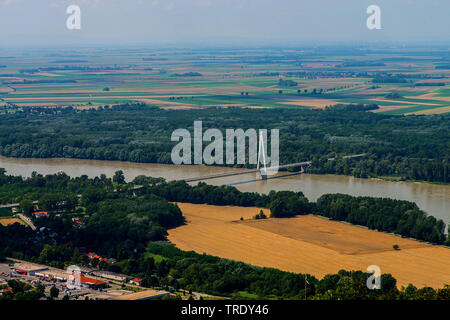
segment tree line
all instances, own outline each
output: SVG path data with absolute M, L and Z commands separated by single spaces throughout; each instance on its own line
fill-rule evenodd
M 317 213 L 335 220 L 342 221 L 346 221 L 354 224 L 366 226 L 371 229 L 376 230 L 395 233 L 405 237 L 409 237 L 438 244 L 442 244 L 446 241 L 445 232 L 445 225 L 443 221 L 427 214 L 418 208 L 416 204 L 412 202 L 386 198 L 358 197 L 342 194 L 327 194 L 322 196 L 317 200 L 316 207 Z

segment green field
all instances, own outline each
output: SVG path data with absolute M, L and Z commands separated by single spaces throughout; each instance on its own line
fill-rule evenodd
M 20 50 L 7 55 L 15 57 L 7 60 L 6 67 L 0 70 L 0 98 L 4 103 L 16 107 L 75 106 L 97 106 L 119 104 L 131 101 L 143 101 L 149 104 L 169 108 L 203 108 L 209 106 L 227 106 L 279 108 L 320 108 L 330 104 L 345 103 L 379 104 L 381 113 L 394 114 L 404 114 L 450 106 L 449 70 L 439 70 L 438 74 L 434 68 L 442 58 L 432 50 L 426 53 L 431 57 L 425 60 L 417 55 L 417 50 L 403 50 L 408 65 L 400 63 L 388 48 L 372 54 L 364 53 L 345 56 L 331 50 L 322 51 L 314 48 L 302 48 L 297 50 L 271 49 L 239 49 L 231 51 L 211 50 L 151 50 L 139 49 L 131 50 L 121 49 L 111 50 L 95 49 L 78 51 L 76 60 L 69 52 L 61 50 L 49 55 L 47 51 L 35 50 L 24 55 Z M 374 82 L 374 78 L 400 77 L 400 81 Z M 280 86 L 280 79 L 292 81 L 292 86 Z M 390 93 L 397 93 L 400 98 L 394 99 L 385 98 Z M 426 83 L 439 82 L 445 86 L 433 86 Z M 372 62 L 383 61 L 375 67 Z M 418 82 L 428 86 L 414 86 Z M 426 93 L 434 96 L 422 98 Z

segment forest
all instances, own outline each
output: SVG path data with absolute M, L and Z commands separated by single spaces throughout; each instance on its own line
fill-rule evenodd
M 345 108 L 339 107 L 324 110 L 278 109 L 237 109 L 210 108 L 198 110 L 165 110 L 141 104 L 126 104 L 83 111 L 67 108 L 57 110 L 42 108 L 33 108 L 3 116 L 0 122 L 0 155 L 23 158 L 50 158 L 57 157 L 154 163 L 171 163 L 170 153 L 176 143 L 169 140 L 174 129 L 183 128 L 193 131 L 193 121 L 202 120 L 204 129 L 217 128 L 223 131 L 228 128 L 280 129 L 280 164 L 312 160 L 313 164 L 308 170 L 313 173 L 328 173 L 350 175 L 357 177 L 394 177 L 399 180 L 410 180 L 450 183 L 450 115 L 406 116 L 382 115 L 365 111 L 375 106 Z M 340 158 L 345 155 L 366 153 L 365 157 L 358 161 Z M 337 161 L 327 162 L 330 157 L 336 157 Z

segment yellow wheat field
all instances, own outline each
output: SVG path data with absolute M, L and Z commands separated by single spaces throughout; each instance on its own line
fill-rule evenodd
M 330 273 L 335 273 L 342 269 L 351 270 L 366 270 L 369 265 L 378 265 L 383 273 L 391 273 L 397 280 L 399 286 L 411 283 L 419 287 L 428 286 L 438 288 L 450 283 L 450 249 L 403 238 L 310 215 L 286 219 L 252 220 L 253 216 L 259 213 L 260 208 L 252 208 L 225 206 L 218 206 L 178 203 L 187 221 L 185 225 L 169 231 L 169 240 L 182 250 L 192 250 L 260 266 L 272 267 L 287 271 L 311 274 L 319 278 Z M 397 251 L 393 249 L 394 243 L 401 248 Z M 269 216 L 269 211 L 264 208 L 265 213 Z M 244 220 L 240 221 L 241 216 Z
M 4 226 L 7 226 L 12 224 L 17 223 L 24 225 L 26 224 L 21 220 L 17 218 L 3 218 L 1 219 L 0 220 L 0 224 Z

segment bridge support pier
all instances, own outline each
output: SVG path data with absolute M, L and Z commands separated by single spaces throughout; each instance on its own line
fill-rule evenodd
M 267 176 L 268 176 L 266 171 L 261 169 L 258 171 L 258 175 L 260 179 L 261 180 L 267 180 Z

